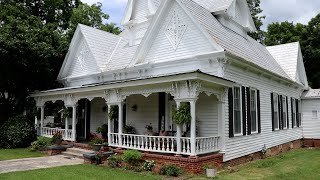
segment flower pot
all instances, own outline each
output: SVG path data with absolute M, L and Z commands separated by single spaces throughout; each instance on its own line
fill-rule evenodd
M 55 142 L 56 145 L 61 145 L 62 141 L 62 139 L 57 139 Z
M 206 176 L 209 178 L 215 177 L 216 175 L 216 169 L 206 169 Z
M 96 158 L 95 160 L 95 164 L 98 165 L 102 164 L 101 163 L 101 158 Z
M 102 145 L 100 144 L 95 144 L 91 146 L 94 151 L 100 151 Z

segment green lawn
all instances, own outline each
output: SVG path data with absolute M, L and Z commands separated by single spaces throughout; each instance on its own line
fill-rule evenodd
M 316 179 L 320 179 L 320 149 L 301 149 L 263 160 L 261 160 L 239 167 L 235 168 L 235 172 L 224 172 L 220 173 L 217 179 L 226 180 L 236 180 L 259 179 L 265 179 L 269 180 L 277 179 L 286 180 L 304 179 L 309 180 Z M 69 166 L 54 168 L 37 170 L 22 172 L 17 172 L 5 174 L 0 174 L 0 180 L 13 179 L 26 179 L 30 180 L 37 179 L 68 179 L 72 180 L 93 179 L 115 179 L 134 180 L 162 179 L 167 177 L 155 175 L 148 173 L 143 174 L 119 169 L 114 169 L 103 167 L 99 167 L 92 165 L 77 165 L 75 166 Z M 180 179 L 207 179 L 202 176 L 195 176 L 185 175 Z M 1 150 L 0 152 L 0 158 L 2 155 Z
M 33 152 L 26 148 L 21 148 L 23 149 L 0 149 L 0 161 L 7 160 L 18 159 L 25 158 L 40 157 L 45 156 L 45 154 L 38 152 Z
M 235 180 L 254 179 L 268 179 L 272 180 L 275 179 L 288 179 L 286 180 L 303 179 L 309 180 L 316 179 L 320 179 L 320 149 L 300 149 L 298 150 L 292 151 L 278 156 L 255 162 L 245 165 L 236 169 L 236 172 L 232 173 L 221 173 L 217 179 L 226 180 L 230 180 L 237 179 Z
M 73 166 L 67 166 L 47 169 L 35 170 L 22 172 L 18 172 L 5 174 L 0 174 L 0 180 L 12 180 L 23 179 L 34 180 L 66 180 L 64 179 L 73 180 L 98 180 L 102 179 L 115 180 L 148 180 L 161 179 L 160 176 L 153 175 L 150 173 L 143 174 L 139 174 L 134 172 L 118 169 L 114 169 L 103 167 L 99 167 L 92 165 L 77 165 Z

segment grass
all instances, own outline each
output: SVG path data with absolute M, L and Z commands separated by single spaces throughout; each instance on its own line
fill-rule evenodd
M 219 176 L 215 179 L 224 180 L 236 180 L 259 179 L 274 180 L 278 179 L 285 180 L 306 179 L 310 180 L 315 179 L 319 179 L 320 175 L 320 149 L 300 149 L 282 154 L 278 156 L 254 162 L 235 168 L 233 172 L 226 171 L 219 173 Z M 75 166 L 69 166 L 46 169 L 10 173 L 6 174 L 0 174 L 0 178 L 5 180 L 26 179 L 30 180 L 37 179 L 52 179 L 56 180 L 63 179 L 77 180 L 88 179 L 125 179 L 136 180 L 163 179 L 169 177 L 154 175 L 150 173 L 137 173 L 120 169 L 114 169 L 103 167 L 99 167 L 92 165 L 77 165 Z M 187 177 L 186 174 L 180 178 L 183 179 L 202 179 L 207 179 L 203 176 L 191 176 Z M 2 156 L 1 149 L 0 151 L 0 157 Z
M 71 180 L 89 180 L 102 179 L 129 180 L 127 179 L 134 180 L 150 180 L 161 179 L 161 177 L 150 173 L 140 174 L 133 172 L 119 169 L 115 169 L 103 167 L 99 167 L 92 165 L 77 165 L 73 166 L 67 166 L 47 169 L 33 170 L 32 171 L 18 172 L 4 174 L 0 174 L 0 180 L 15 180 L 19 179 L 38 180 L 62 180 L 66 179 Z
M 0 161 L 7 160 L 18 159 L 25 158 L 40 157 L 45 156 L 45 154 L 38 152 L 34 152 L 27 148 L 24 148 L 20 149 L 0 149 Z
M 222 172 L 217 179 L 226 180 L 231 180 L 235 179 L 239 180 L 250 179 L 264 179 L 269 180 L 278 179 L 285 180 L 306 179 L 310 180 L 315 179 L 319 179 L 320 175 L 320 149 L 300 149 L 296 150 L 263 160 L 260 160 L 240 167 L 235 170 L 237 172 L 230 173 L 226 172 Z

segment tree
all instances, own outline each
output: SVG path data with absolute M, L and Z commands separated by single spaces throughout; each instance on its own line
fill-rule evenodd
M 264 36 L 264 31 L 261 30 L 261 28 L 263 24 L 263 19 L 265 19 L 265 16 L 261 16 L 261 14 L 263 11 L 260 7 L 261 2 L 259 1 L 261 0 L 247 0 L 247 1 L 249 8 L 250 11 L 256 27 L 257 28 L 257 32 L 250 33 L 249 35 L 254 39 L 260 42 L 263 42 Z
M 27 102 L 26 98 L 30 92 L 37 90 L 42 90 L 61 87 L 62 86 L 55 81 L 68 48 L 72 34 L 75 30 L 77 23 L 81 22 L 87 25 L 114 33 L 119 33 L 120 29 L 113 24 L 102 23 L 106 19 L 108 19 L 108 15 L 102 12 L 100 4 L 90 6 L 82 3 L 78 0 L 0 0 L 0 125 L 10 117 L 21 114 Z
M 282 22 L 280 23 L 278 22 L 270 24 L 267 29 L 265 36 L 264 44 L 268 46 L 277 45 L 294 42 L 300 41 L 303 35 L 304 33 L 305 35 L 305 26 L 299 23 L 297 24 L 296 25 L 291 22 L 285 21 L 287 22 Z
M 305 67 L 307 71 L 307 75 L 309 80 L 310 86 L 314 88 L 320 88 L 320 70 L 319 72 L 320 66 L 320 13 L 310 21 L 306 27 L 305 33 L 303 35 L 301 39 L 302 50 L 304 55 Z

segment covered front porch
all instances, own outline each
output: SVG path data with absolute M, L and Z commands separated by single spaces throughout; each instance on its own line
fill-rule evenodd
M 84 137 L 95 132 L 96 127 L 106 124 L 108 128 L 107 141 L 111 147 L 126 149 L 134 149 L 149 152 L 186 155 L 196 156 L 197 155 L 223 151 L 225 147 L 225 106 L 227 89 L 233 85 L 231 81 L 226 80 L 199 72 L 189 73 L 126 81 L 122 81 L 106 84 L 93 85 L 85 87 L 55 90 L 38 93 L 32 96 L 36 98 L 37 105 L 41 110 L 40 131 L 41 135 L 49 137 L 53 136 L 57 132 L 62 132 L 64 140 L 72 141 L 76 141 L 79 133 Z M 56 101 L 58 100 L 63 101 L 65 106 L 72 109 L 72 114 L 69 118 L 65 118 L 65 128 L 52 128 L 44 126 L 44 106 L 47 101 Z M 179 107 L 181 103 L 187 103 L 190 107 L 191 122 L 190 125 L 176 125 L 173 119 L 173 111 Z M 107 115 L 116 106 L 118 110 L 116 119 L 110 119 Z M 79 129 L 79 123 L 87 127 Z M 84 131 L 81 134 L 76 130 Z M 128 131 L 128 128 L 135 131 Z

